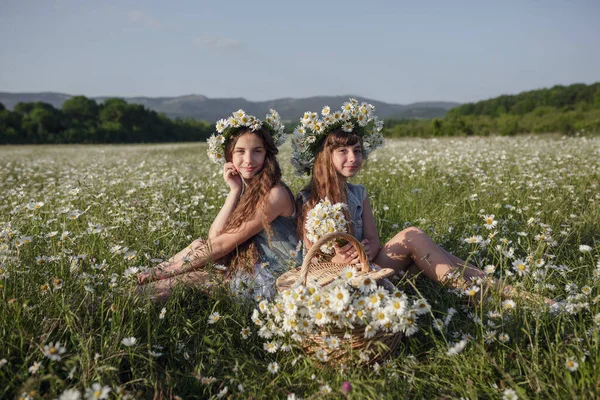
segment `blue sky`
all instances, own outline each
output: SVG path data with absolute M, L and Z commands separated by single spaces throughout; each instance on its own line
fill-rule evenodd
M 90 96 L 174 96 L 199 93 L 210 97 L 243 97 L 250 100 L 351 94 L 399 104 L 435 100 L 467 102 L 559 84 L 600 82 L 600 0 L 414 1 L 312 1 L 239 1 L 217 0 L 161 1 L 1 0 L 0 8 L 0 91 L 19 92 L 52 91 Z

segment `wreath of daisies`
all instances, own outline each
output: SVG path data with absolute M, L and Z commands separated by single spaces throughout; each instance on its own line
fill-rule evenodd
M 292 144 L 293 151 L 291 161 L 296 170 L 298 175 L 309 174 L 313 167 L 316 155 L 317 146 L 329 133 L 339 128 L 346 132 L 353 132 L 363 137 L 363 149 L 366 156 L 376 149 L 384 145 L 384 139 L 381 132 L 383 128 L 383 121 L 378 119 L 373 113 L 375 108 L 372 104 L 364 103 L 359 103 L 356 99 L 350 98 L 348 102 L 344 103 L 339 111 L 332 112 L 329 106 L 323 107 L 321 114 L 322 118 L 315 112 L 306 111 L 301 119 L 301 125 L 297 126 L 293 133 Z
M 211 161 L 218 164 L 225 164 L 225 148 L 228 141 L 231 137 L 242 129 L 248 128 L 253 131 L 263 128 L 269 132 L 272 137 L 274 144 L 278 147 L 282 145 L 286 139 L 284 131 L 285 126 L 281 122 L 279 114 L 273 108 L 266 116 L 264 122 L 254 116 L 247 114 L 244 110 L 240 109 L 232 114 L 232 116 L 226 119 L 220 119 L 216 124 L 216 129 L 217 133 L 210 136 L 207 141 L 208 145 L 208 155 Z

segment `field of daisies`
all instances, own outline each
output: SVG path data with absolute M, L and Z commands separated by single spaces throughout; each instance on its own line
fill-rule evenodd
M 365 183 L 383 242 L 405 227 L 419 226 L 444 248 L 530 295 L 507 299 L 492 287 L 484 296 L 481 285 L 452 290 L 416 276 L 393 280 L 396 290 L 415 300 L 414 323 L 390 358 L 373 362 L 358 349 L 341 360 L 329 359 L 325 352 L 307 355 L 299 344 L 275 326 L 279 321 L 266 304 L 233 296 L 224 288 L 214 288 L 210 294 L 198 289 L 179 289 L 168 302 L 160 305 L 135 294 L 136 273 L 156 264 L 205 234 L 228 193 L 219 168 L 207 160 L 205 144 L 85 146 L 0 146 L 0 397 L 25 399 L 248 398 L 314 399 L 319 398 L 482 398 L 503 399 L 550 398 L 596 398 L 600 396 L 600 137 L 521 136 L 476 138 L 388 140 L 387 146 L 373 153 L 354 183 Z M 289 160 L 291 147 L 286 143 L 280 156 L 285 180 L 295 192 L 308 180 L 294 175 Z M 343 349 L 343 339 L 329 337 L 323 345 Z M 539 295 L 558 302 L 550 308 L 537 301 Z M 271 329 L 264 328 L 266 319 L 273 318 Z

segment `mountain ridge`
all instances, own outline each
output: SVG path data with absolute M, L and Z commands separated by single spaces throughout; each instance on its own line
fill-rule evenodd
M 118 97 L 129 103 L 141 104 L 148 108 L 164 114 L 171 118 L 189 118 L 211 122 L 224 117 L 229 113 L 241 108 L 247 112 L 260 118 L 272 108 L 279 112 L 283 120 L 296 121 L 308 110 L 319 112 L 324 105 L 328 105 L 335 109 L 350 97 L 373 104 L 379 117 L 389 119 L 416 118 L 430 118 L 443 117 L 449 109 L 458 106 L 462 103 L 437 101 L 425 102 L 418 102 L 404 105 L 388 103 L 370 99 L 360 96 L 315 96 L 304 98 L 294 98 L 288 97 L 262 101 L 250 101 L 242 97 L 234 98 L 211 98 L 198 94 L 185 94 L 187 95 L 154 97 L 144 96 Z M 56 108 L 61 108 L 63 102 L 75 96 L 69 94 L 57 92 L 0 92 L 0 102 L 8 109 L 12 110 L 17 103 L 42 101 L 51 104 Z M 101 102 L 118 96 L 94 96 L 89 98 Z

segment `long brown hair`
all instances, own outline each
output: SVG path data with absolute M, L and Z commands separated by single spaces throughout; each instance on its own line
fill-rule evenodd
M 327 198 L 333 203 L 348 203 L 346 191 L 345 180 L 340 178 L 333 164 L 332 157 L 333 151 L 339 147 L 348 146 L 352 146 L 358 143 L 362 146 L 362 137 L 354 132 L 347 133 L 340 128 L 333 131 L 326 136 L 317 147 L 316 155 L 310 183 L 302 190 L 309 191 L 310 195 L 308 202 L 302 204 L 302 200 L 299 196 L 297 203 L 297 209 L 300 210 L 297 228 L 299 237 L 303 239 L 305 232 L 305 221 L 307 213 L 321 200 Z M 348 226 L 348 232 L 354 233 L 354 228 L 347 209 L 344 212 Z
M 266 151 L 263 167 L 252 179 L 244 181 L 244 189 L 236 207 L 225 224 L 224 232 L 236 232 L 257 210 L 260 214 L 263 226 L 269 240 L 272 234 L 272 229 L 267 217 L 267 199 L 270 191 L 273 187 L 281 183 L 281 170 L 276 157 L 278 150 L 270 134 L 263 128 L 256 130 L 242 129 L 230 138 L 225 149 L 225 157 L 227 162 L 231 162 L 235 146 L 239 137 L 246 133 L 256 134 L 262 141 Z M 237 245 L 237 249 L 231 256 L 228 271 L 230 275 L 239 270 L 254 273 L 254 265 L 258 260 L 258 251 L 251 237 L 245 242 Z

